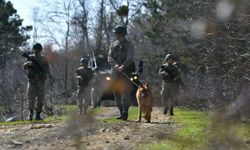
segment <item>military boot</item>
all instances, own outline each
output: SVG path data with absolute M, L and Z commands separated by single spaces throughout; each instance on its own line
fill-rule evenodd
M 124 107 L 124 109 L 122 115 L 122 120 L 127 120 L 128 116 L 128 110 L 129 108 L 128 107 Z
M 33 111 L 30 111 L 28 118 L 29 121 L 32 121 L 33 119 L 33 113 L 34 115 Z
M 88 115 L 88 110 L 89 106 L 88 105 L 84 105 L 83 108 L 83 113 L 84 115 Z
M 168 107 L 165 107 L 163 113 L 163 114 L 167 114 L 168 110 Z
M 41 112 L 37 112 L 36 115 L 35 120 L 43 120 L 40 116 Z
M 78 116 L 79 115 L 81 115 L 83 111 L 83 110 L 82 106 L 79 106 Z
M 88 106 L 86 106 L 85 108 L 84 106 L 83 113 L 85 115 L 87 115 L 88 114 L 87 109 L 88 111 Z
M 170 116 L 173 116 L 174 115 L 173 110 L 173 106 L 171 106 L 170 109 Z
M 118 107 L 120 114 L 121 115 L 115 118 L 117 119 L 122 119 L 123 109 L 122 107 Z

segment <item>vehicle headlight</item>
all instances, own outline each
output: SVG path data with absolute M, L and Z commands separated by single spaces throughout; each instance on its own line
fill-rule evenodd
M 109 77 L 105 77 L 107 78 L 105 79 L 109 81 L 111 78 Z
M 139 78 L 136 76 L 134 76 L 133 79 L 136 80 Z

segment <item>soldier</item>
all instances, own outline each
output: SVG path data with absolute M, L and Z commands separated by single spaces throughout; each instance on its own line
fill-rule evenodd
M 103 82 L 103 79 L 100 73 L 99 68 L 96 68 L 95 71 L 93 82 L 93 87 L 91 91 L 91 97 L 93 105 L 93 109 L 94 108 L 100 107 L 101 103 L 101 98 L 103 94 L 103 93 L 106 89 L 107 84 L 106 86 L 105 82 Z
M 117 40 L 112 43 L 108 54 L 108 62 L 110 63 L 111 67 L 111 77 L 113 81 L 113 94 L 117 104 L 117 106 L 120 112 L 120 116 L 116 118 L 119 119 L 127 120 L 128 116 L 128 112 L 130 105 L 130 96 L 132 89 L 132 83 L 129 78 L 134 68 L 130 66 L 134 63 L 134 48 L 132 44 L 126 39 L 127 31 L 126 27 L 119 25 L 117 26 L 116 26 L 113 32 L 115 33 Z
M 164 114 L 173 115 L 174 115 L 173 110 L 175 103 L 176 100 L 178 95 L 178 90 L 180 82 L 181 84 L 181 79 L 179 70 L 174 61 L 174 56 L 171 54 L 167 54 L 165 58 L 165 63 L 164 63 L 160 66 L 159 73 L 163 80 L 162 84 L 162 88 L 161 95 L 164 106 Z
M 88 62 L 86 58 L 81 58 L 80 61 L 81 66 L 76 70 L 78 85 L 77 97 L 78 99 L 79 113 L 78 113 L 79 115 L 82 114 L 83 111 L 85 115 L 86 114 L 87 114 L 88 105 L 90 104 L 91 100 L 90 95 L 91 89 L 89 85 L 91 78 L 92 80 L 93 74 L 93 72 L 90 67 L 89 69 L 87 66 Z
M 41 54 L 42 49 L 43 49 L 41 44 L 40 43 L 36 43 L 33 47 L 34 54 L 29 55 L 29 59 L 26 60 L 23 65 L 23 68 L 28 70 L 28 85 L 27 89 L 28 101 L 28 105 L 29 113 L 28 120 L 32 121 L 33 119 L 34 110 L 34 106 L 37 99 L 36 107 L 36 111 L 35 120 L 42 120 L 41 116 L 40 115 L 42 111 L 43 104 L 45 92 L 45 82 L 47 78 L 47 76 L 51 77 L 50 70 L 48 62 L 45 57 Z

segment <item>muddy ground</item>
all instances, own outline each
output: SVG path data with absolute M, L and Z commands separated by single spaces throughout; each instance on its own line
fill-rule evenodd
M 72 114 L 71 119 L 65 122 L 55 123 L 50 124 L 38 123 L 14 126 L 0 126 L 0 149 L 3 150 L 14 149 L 18 150 L 22 149 L 27 150 L 48 150 L 52 149 L 61 150 L 87 149 L 100 150 L 126 150 L 137 149 L 139 144 L 152 143 L 169 138 L 178 127 L 171 119 L 163 115 L 161 108 L 153 108 L 152 117 L 152 123 L 145 123 L 144 119 L 142 123 L 139 123 L 134 120 L 123 121 L 119 123 L 109 123 L 102 121 L 97 121 L 106 118 L 113 118 L 117 116 L 118 112 L 116 107 L 102 107 L 104 113 L 94 116 L 82 116 L 80 117 L 75 114 Z

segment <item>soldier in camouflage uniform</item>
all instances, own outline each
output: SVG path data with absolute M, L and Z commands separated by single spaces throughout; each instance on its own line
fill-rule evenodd
M 34 119 L 33 118 L 35 104 L 36 102 L 36 109 L 35 107 L 36 113 L 35 120 L 42 120 L 41 116 L 39 115 L 41 114 L 44 100 L 45 90 L 45 82 L 47 78 L 47 76 L 51 77 L 48 61 L 46 59 L 41 53 L 42 49 L 43 49 L 41 44 L 39 43 L 37 43 L 33 46 L 34 54 L 29 55 L 30 58 L 36 61 L 39 65 L 35 64 L 31 61 L 27 59 L 24 63 L 23 66 L 23 68 L 28 70 L 28 85 L 27 89 L 28 101 L 29 117 L 28 118 L 30 121 Z M 40 69 L 37 68 L 42 68 Z M 37 99 L 37 103 L 36 101 Z
M 99 68 L 97 68 L 96 67 L 95 72 L 93 80 L 93 87 L 91 93 L 91 97 L 93 105 L 93 109 L 94 108 L 100 107 L 101 103 L 101 98 L 103 94 L 103 90 L 104 91 L 108 88 L 105 88 L 109 85 L 106 85 L 106 82 L 103 82 L 103 79 L 100 73 Z
M 163 80 L 162 84 L 162 88 L 161 95 L 164 106 L 164 114 L 173 115 L 174 115 L 173 110 L 175 103 L 176 100 L 178 95 L 179 85 L 181 83 L 181 79 L 179 70 L 174 61 L 174 56 L 171 54 L 167 54 L 165 58 L 165 63 L 164 63 L 160 66 L 159 73 Z
M 127 32 L 126 27 L 119 25 L 115 27 L 114 32 L 116 36 L 117 40 L 116 41 L 112 43 L 108 54 L 108 62 L 110 63 L 111 67 L 111 77 L 113 81 L 113 86 L 112 84 L 113 92 L 114 96 L 119 110 L 120 112 L 120 116 L 116 118 L 119 119 L 127 120 L 128 116 L 128 110 L 130 106 L 130 96 L 132 89 L 132 82 L 128 79 L 131 75 L 133 68 L 131 68 L 131 65 L 133 65 L 134 59 L 134 48 L 132 44 L 126 39 L 126 36 Z
M 86 113 L 87 115 L 87 110 L 89 105 L 91 101 L 91 98 L 90 93 L 91 93 L 90 80 L 91 80 L 93 76 L 93 72 L 90 67 L 89 69 L 87 66 L 88 62 L 86 58 L 81 58 L 80 60 L 81 66 L 76 70 L 78 85 L 77 97 L 78 99 L 79 113 L 78 113 L 79 115 L 82 114 L 83 111 L 85 115 Z

